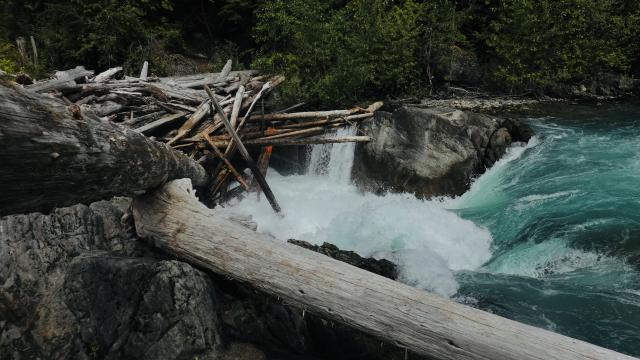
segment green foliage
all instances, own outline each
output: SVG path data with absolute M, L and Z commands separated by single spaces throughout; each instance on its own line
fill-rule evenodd
M 266 2 L 257 12 L 256 40 L 262 47 L 254 64 L 262 70 L 286 74 L 289 80 L 283 91 L 293 99 L 304 97 L 324 103 L 350 102 L 366 96 L 409 91 L 419 74 L 416 58 L 419 47 L 419 5 L 411 0 L 400 1 L 380 0 L 352 0 L 342 7 L 329 0 L 275 0 Z
M 152 26 L 142 19 L 153 12 L 171 10 L 171 3 L 165 0 L 157 1 L 131 0 L 127 1 L 85 0 L 76 0 L 62 3 L 49 3 L 36 30 L 38 39 L 48 45 L 47 54 L 53 64 L 66 64 L 70 67 L 74 64 L 91 64 L 100 69 L 121 64 L 126 59 L 132 48 L 145 47 L 152 41 L 165 43 L 180 48 L 181 34 L 177 27 L 161 19 Z
M 609 72 L 620 73 L 628 72 L 633 59 L 637 56 L 638 44 L 633 39 L 638 33 L 639 22 L 638 11 L 625 5 L 629 1 L 619 0 L 521 0 L 515 1 L 505 0 L 485 1 L 483 17 L 489 20 L 485 29 L 476 36 L 483 41 L 485 56 L 488 60 L 489 70 L 489 79 L 497 85 L 505 86 L 510 89 L 537 88 L 545 89 L 558 83 L 577 82 L 590 79 L 600 74 Z
M 263 71 L 286 74 L 288 79 L 279 94 L 290 101 L 311 100 L 326 105 L 349 104 L 363 99 L 424 94 L 443 83 L 465 83 L 477 86 L 488 85 L 503 91 L 548 90 L 559 84 L 586 82 L 606 73 L 640 75 L 640 1 L 634 0 L 223 0 L 0 0 L 0 69 L 11 72 L 25 71 L 39 78 L 46 70 L 69 68 L 82 64 L 97 71 L 123 64 L 127 73 L 137 75 L 144 60 L 149 61 L 151 74 L 161 76 L 200 71 L 218 71 L 229 57 L 233 59 L 235 69 L 252 64 Z M 15 39 L 34 36 L 38 45 L 39 65 L 37 69 L 16 54 Z
M 19 70 L 19 58 L 17 54 L 17 51 L 13 45 L 13 44 L 4 42 L 6 43 L 0 43 L 0 70 L 10 74 L 16 74 Z

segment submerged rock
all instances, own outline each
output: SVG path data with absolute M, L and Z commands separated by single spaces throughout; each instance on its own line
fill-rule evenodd
M 293 244 L 325 255 L 357 267 L 385 277 L 394 280 L 398 278 L 398 272 L 397 265 L 388 260 L 384 259 L 365 258 L 352 251 L 341 250 L 336 246 L 326 242 L 321 245 L 314 245 L 308 242 L 301 240 L 290 239 L 288 242 Z
M 386 191 L 411 192 L 420 197 L 424 197 L 460 195 L 467 190 L 473 177 L 483 172 L 503 156 L 508 146 L 514 141 L 528 141 L 532 134 L 530 128 L 513 119 L 506 119 L 447 108 L 426 108 L 405 106 L 392 113 L 378 112 L 373 120 L 362 127 L 363 134 L 373 137 L 373 142 L 356 146 L 353 176 L 357 183 L 376 192 Z

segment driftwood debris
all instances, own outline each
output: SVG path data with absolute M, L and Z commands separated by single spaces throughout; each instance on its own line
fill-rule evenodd
M 210 97 L 211 101 L 215 108 L 229 134 L 235 143 L 242 156 L 253 174 L 260 187 L 265 194 L 271 206 L 276 213 L 281 212 L 281 209 L 277 201 L 264 176 L 260 171 L 257 165 L 245 147 L 237 133 L 227 118 L 224 111 L 207 85 L 204 85 L 205 89 Z M 232 171 L 232 167 L 228 168 Z
M 237 223 L 223 218 L 200 203 L 195 197 L 187 180 L 177 180 L 169 183 L 157 191 L 134 200 L 133 211 L 137 232 L 142 237 L 152 240 L 155 245 L 177 258 L 222 275 L 245 283 L 308 311 L 347 325 L 430 358 L 448 360 L 502 359 L 527 360 L 631 360 L 631 357 L 548 331 L 523 324 L 463 305 L 368 272 L 344 263 L 290 244 L 280 242 L 266 235 L 257 233 Z
M 45 211 L 82 202 L 87 203 L 116 196 L 133 196 L 160 185 L 168 180 L 187 177 L 202 186 L 206 181 L 206 171 L 197 163 L 166 145 L 152 140 L 139 133 L 100 119 L 91 113 L 82 113 L 77 105 L 67 106 L 58 99 L 24 90 L 16 86 L 0 85 L 0 170 L 0 216 L 24 212 Z
M 264 99 L 286 79 L 282 76 L 260 75 L 254 70 L 232 71 L 232 61 L 227 61 L 220 73 L 212 73 L 173 77 L 155 78 L 151 72 L 151 64 L 144 62 L 139 77 L 122 76 L 122 67 L 114 67 L 93 76 L 93 72 L 80 66 L 70 70 L 57 72 L 54 79 L 42 81 L 25 87 L 31 92 L 44 93 L 60 98 L 68 104 L 79 107 L 81 113 L 94 113 L 105 121 L 118 124 L 167 144 L 199 162 L 205 167 L 210 180 L 206 190 L 207 204 L 211 206 L 225 199 L 226 190 L 236 181 L 245 189 L 252 188 L 248 184 L 257 182 L 262 190 L 268 187 L 266 180 L 262 181 L 258 171 L 253 171 L 254 179 L 245 179 L 242 173 L 245 167 L 252 167 L 248 158 L 262 157 L 261 167 L 267 167 L 269 157 L 261 156 L 263 146 L 288 146 L 324 143 L 355 142 L 367 142 L 370 138 L 358 136 L 335 138 L 332 131 L 338 127 L 351 126 L 371 118 L 383 103 L 377 102 L 366 108 L 355 107 L 345 110 L 290 112 L 303 104 L 298 104 L 283 111 L 272 112 L 264 107 Z M 219 104 L 222 111 L 212 111 L 212 102 L 204 87 L 208 86 L 213 97 Z M 231 128 L 236 134 L 235 139 L 222 119 L 227 118 Z M 246 154 L 240 148 L 240 141 L 245 148 Z M 268 199 L 270 190 L 264 192 Z

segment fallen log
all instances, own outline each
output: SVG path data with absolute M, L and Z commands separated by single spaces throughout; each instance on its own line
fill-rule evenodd
M 121 67 L 115 67 L 107 70 L 95 76 L 96 77 L 92 79 L 93 82 L 98 83 L 104 82 L 109 80 L 115 75 L 123 70 L 123 68 Z
M 204 169 L 186 156 L 161 143 L 153 141 L 136 132 L 103 120 L 90 113 L 82 113 L 77 105 L 72 105 L 69 109 L 59 100 L 18 88 L 0 84 L 0 165 L 0 216 L 14 213 L 44 211 L 81 202 L 87 203 L 112 197 L 116 195 L 131 196 L 160 185 L 168 180 L 185 177 L 191 178 L 196 184 L 203 184 L 207 181 Z
M 352 115 L 358 113 L 362 109 L 356 108 L 348 110 L 340 110 L 324 111 L 310 112 L 288 113 L 277 113 L 261 115 L 256 115 L 252 117 L 249 121 L 270 121 L 293 120 L 297 119 L 318 118 L 328 118 L 346 116 Z
M 140 127 L 134 130 L 140 133 L 146 133 L 168 124 L 170 124 L 186 116 L 186 113 L 182 112 L 178 112 L 170 115 L 165 116 L 159 119 Z
M 60 71 L 56 72 L 56 77 L 55 79 L 43 81 L 26 87 L 29 90 L 33 92 L 45 92 L 51 90 L 58 90 L 70 88 L 76 85 L 74 81 L 94 74 L 93 70 L 87 70 L 81 66 L 64 71 Z
M 242 225 L 221 217 L 214 211 L 207 208 L 196 199 L 187 180 L 177 180 L 167 184 L 156 192 L 135 199 L 132 206 L 137 233 L 168 253 L 197 266 L 245 283 L 312 313 L 347 325 L 430 358 L 446 360 L 504 359 L 533 360 L 633 360 L 631 357 L 542 329 L 526 325 L 457 303 L 374 274 L 330 258 L 252 231 Z
M 268 138 L 250 139 L 242 142 L 246 145 L 261 145 L 284 146 L 298 146 L 303 145 L 326 144 L 334 143 L 365 142 L 370 142 L 372 137 L 366 136 L 345 136 L 343 137 L 327 137 L 315 138 L 311 137 L 307 138 L 289 139 L 266 139 Z M 218 147 L 224 147 L 231 143 L 227 140 L 222 141 L 212 141 L 211 145 L 214 145 Z

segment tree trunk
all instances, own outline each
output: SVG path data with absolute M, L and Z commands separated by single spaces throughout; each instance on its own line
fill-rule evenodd
M 14 213 L 46 211 L 80 202 L 89 203 L 118 195 L 127 196 L 138 194 L 172 179 L 187 177 L 199 186 L 206 182 L 205 170 L 192 160 L 163 144 L 151 140 L 143 135 L 98 118 L 90 113 L 82 114 L 76 104 L 67 109 L 64 104 L 51 97 L 0 84 L 0 170 L 0 216 Z
M 207 208 L 196 199 L 187 180 L 179 180 L 169 183 L 157 191 L 134 200 L 133 211 L 137 232 L 141 237 L 151 239 L 159 247 L 178 258 L 226 277 L 250 284 L 256 288 L 323 317 L 340 322 L 417 353 L 436 359 L 467 360 L 475 359 L 497 360 L 501 359 L 540 360 L 632 359 L 631 357 L 548 331 L 523 324 L 463 305 L 374 274 L 322 255 L 252 231 L 241 225 L 221 217 L 215 212 Z

